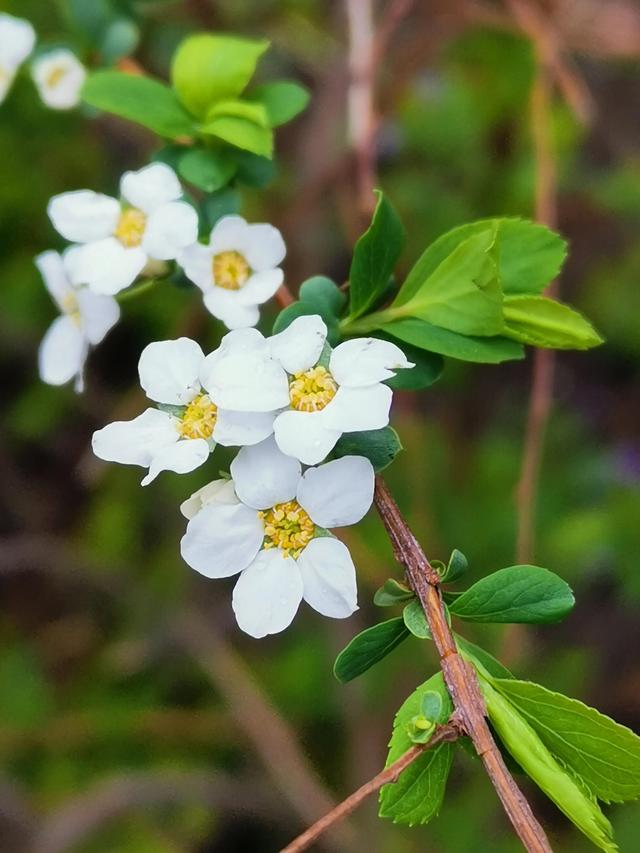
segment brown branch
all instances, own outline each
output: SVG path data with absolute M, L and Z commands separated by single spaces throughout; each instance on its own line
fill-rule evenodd
M 359 788 L 279 852 L 282 853 L 300 853 L 305 850 L 321 836 L 326 831 L 352 813 L 367 798 L 381 789 L 384 785 L 396 783 L 401 773 L 426 751 L 442 743 L 455 741 L 461 734 L 460 728 L 455 721 L 451 721 L 446 724 L 438 727 L 429 742 L 423 745 L 414 745 L 397 760 Z
M 401 514 L 384 481 L 379 475 L 376 480 L 375 503 L 393 546 L 396 559 L 405 569 L 409 583 L 416 594 L 424 611 L 439 656 L 444 679 L 462 726 L 471 739 L 476 750 L 514 828 L 527 850 L 548 853 L 551 849 L 545 833 L 510 774 L 492 737 L 485 718 L 485 709 L 474 669 L 459 654 L 445 615 L 439 587 L 439 578 Z

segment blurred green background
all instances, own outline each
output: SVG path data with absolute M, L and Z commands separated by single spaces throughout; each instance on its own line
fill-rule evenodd
M 115 418 L 134 416 L 144 405 L 136 382 L 138 354 L 148 341 L 189 334 L 211 348 L 224 330 L 203 310 L 196 292 L 167 286 L 123 305 L 123 320 L 90 358 L 85 395 L 41 385 L 36 372 L 37 344 L 55 313 L 31 260 L 37 252 L 59 245 L 44 211 L 52 194 L 85 186 L 113 194 L 122 170 L 143 166 L 156 144 L 145 131 L 109 118 L 47 111 L 24 73 L 0 110 L 0 255 L 1 259 L 0 370 L 4 414 L 0 436 L 0 596 L 0 846 L 5 850 L 170 853 L 174 851 L 276 851 L 323 810 L 382 767 L 394 712 L 409 692 L 436 670 L 432 648 L 414 638 L 352 685 L 340 687 L 330 671 L 337 651 L 360 629 L 390 615 L 372 605 L 373 591 L 397 570 L 376 513 L 344 534 L 358 566 L 361 610 L 346 623 L 324 619 L 304 606 L 287 633 L 255 642 L 236 628 L 229 601 L 233 581 L 205 582 L 180 561 L 178 543 L 184 527 L 178 503 L 227 464 L 223 453 L 192 476 L 165 474 L 143 491 L 138 469 L 100 464 L 90 453 L 90 433 Z M 564 624 L 536 629 L 470 626 L 466 635 L 493 651 L 518 674 L 583 699 L 623 723 L 640 730 L 640 500 L 640 285 L 640 10 L 634 1 L 561 0 L 547 5 L 596 105 L 593 124 L 583 128 L 558 98 L 554 103 L 553 126 L 559 161 L 559 227 L 572 248 L 560 292 L 590 316 L 608 342 L 589 354 L 560 354 L 540 487 L 535 560 L 571 582 L 578 604 Z M 379 180 L 409 229 L 403 269 L 441 232 L 465 221 L 493 214 L 533 215 L 534 173 L 528 104 L 533 73 L 532 52 L 499 3 L 418 1 L 398 25 L 378 66 Z M 273 222 L 283 231 L 289 250 L 284 269 L 291 289 L 316 272 L 344 281 L 358 225 L 352 162 L 346 146 L 347 37 L 343 3 L 314 0 L 149 0 L 133 4 L 142 27 L 136 57 L 149 71 L 165 77 L 172 50 L 184 34 L 202 28 L 268 36 L 274 44 L 259 73 L 300 79 L 314 92 L 308 112 L 278 133 L 278 172 L 270 188 L 243 193 L 243 211 L 249 219 Z M 422 394 L 397 394 L 393 421 L 406 447 L 387 474 L 392 489 L 428 553 L 444 560 L 455 545 L 470 558 L 473 578 L 515 562 L 515 499 L 531 373 L 531 358 L 493 368 L 448 362 L 442 381 Z M 519 850 L 491 787 L 473 758 L 458 755 L 442 814 L 428 827 L 406 828 L 378 820 L 370 801 L 321 849 L 389 853 Z M 42 40 L 86 49 L 81 30 L 71 30 L 63 4 L 16 0 L 2 8 L 32 20 Z M 541 794 L 522 781 L 557 850 L 586 851 L 588 844 Z M 638 849 L 640 809 L 633 805 L 609 810 L 622 851 Z

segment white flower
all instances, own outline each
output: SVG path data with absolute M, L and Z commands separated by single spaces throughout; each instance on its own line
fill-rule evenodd
M 393 390 L 382 382 L 394 375 L 396 369 L 413 367 L 396 344 L 373 338 L 346 340 L 331 351 L 326 343 L 327 327 L 318 315 L 299 317 L 284 331 L 268 339 L 255 329 L 233 330 L 223 338 L 220 348 L 207 357 L 201 376 L 203 384 L 217 405 L 241 411 L 278 411 L 274 424 L 275 439 L 281 451 L 310 465 L 319 463 L 327 456 L 343 433 L 380 429 L 388 424 Z
M 32 65 L 32 76 L 37 87 L 41 98 L 45 105 L 55 110 L 68 110 L 78 105 L 80 98 L 80 91 L 86 78 L 86 71 L 83 65 L 71 51 L 65 48 L 60 48 L 47 53 L 35 59 Z
M 154 163 L 136 172 L 126 172 L 121 181 L 120 190 L 124 203 L 105 195 L 88 190 L 69 192 L 53 197 L 48 205 L 48 214 L 56 230 L 67 240 L 81 244 L 76 253 L 76 264 L 83 279 L 95 292 L 113 295 L 129 286 L 144 269 L 149 260 L 174 260 L 182 249 L 197 239 L 198 215 L 191 205 L 179 200 L 183 190 L 174 171 L 164 163 Z
M 321 614 L 335 618 L 346 618 L 357 609 L 357 591 L 354 565 L 346 545 L 327 533 L 326 528 L 350 525 L 359 521 L 371 507 L 375 477 L 371 463 L 363 457 L 348 456 L 302 472 L 298 461 L 281 453 L 271 438 L 253 447 L 242 448 L 231 466 L 232 481 L 216 481 L 193 495 L 180 509 L 190 521 L 181 543 L 181 555 L 192 568 L 209 578 L 225 578 L 241 573 L 233 592 L 233 607 L 240 629 L 257 638 L 283 631 L 292 622 L 302 598 Z
M 114 422 L 94 433 L 92 445 L 95 454 L 103 460 L 148 467 L 149 471 L 142 481 L 143 486 L 149 484 L 164 469 L 186 474 L 204 463 L 217 443 L 227 446 L 256 444 L 272 433 L 274 413 L 246 413 L 217 407 L 203 390 L 199 381 L 199 373 L 205 357 L 198 344 L 186 337 L 175 340 L 151 343 L 143 350 L 139 362 L 140 383 L 149 398 L 159 404 L 162 408 L 149 408 L 133 420 Z
M 244 328 L 254 326 L 259 318 L 258 306 L 271 298 L 283 282 L 283 273 L 279 266 L 286 254 L 286 248 L 279 230 L 268 224 L 248 224 L 241 216 L 224 216 L 212 229 L 208 246 L 196 242 L 181 254 L 179 261 L 186 274 L 203 291 L 205 307 L 230 329 Z
M 25 61 L 33 49 L 36 38 L 35 32 L 29 21 L 0 12 L 0 103 L 4 100 L 10 88 L 16 73 L 21 64 Z
M 97 345 L 117 322 L 120 315 L 119 305 L 114 298 L 93 293 L 87 288 L 78 286 L 78 282 L 74 281 L 72 257 L 67 253 L 64 258 L 54 251 L 48 251 L 36 256 L 35 261 L 47 289 L 60 310 L 61 314 L 51 325 L 42 341 L 39 351 L 39 371 L 41 379 L 48 384 L 61 385 L 76 377 L 76 390 L 82 390 L 84 366 L 90 345 Z

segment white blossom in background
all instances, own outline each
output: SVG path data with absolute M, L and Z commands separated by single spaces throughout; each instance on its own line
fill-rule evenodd
M 181 508 L 189 522 L 181 544 L 182 556 L 192 568 L 209 578 L 224 578 L 239 574 L 233 593 L 232 603 L 238 624 L 243 631 L 257 638 L 282 631 L 291 623 L 303 599 L 318 612 L 331 618 L 346 618 L 358 608 L 355 570 L 348 548 L 326 529 L 356 524 L 366 513 L 373 502 L 374 472 L 370 461 L 361 456 L 347 456 L 302 472 L 300 462 L 278 450 L 272 437 L 255 446 L 241 449 L 231 466 L 232 480 L 217 480 L 195 493 Z
M 275 439 L 281 451 L 309 465 L 321 462 L 333 448 L 342 434 L 382 428 L 388 424 L 393 390 L 383 382 L 395 375 L 394 370 L 414 367 L 395 344 L 374 338 L 361 338 L 345 341 L 332 350 L 326 345 L 327 328 L 320 316 L 313 315 L 296 318 L 284 332 L 267 339 L 256 329 L 233 330 L 223 338 L 220 348 L 207 357 L 201 376 L 202 382 L 217 405 L 240 411 L 277 411 L 274 423 Z
M 65 48 L 59 48 L 42 55 L 35 59 L 32 64 L 31 73 L 43 103 L 50 108 L 58 110 L 68 110 L 78 105 L 80 98 L 80 91 L 86 78 L 86 70 L 74 53 Z
M 36 35 L 33 27 L 29 21 L 4 13 L 0 13 L 0 103 L 4 100 L 13 82 L 15 76 L 20 66 L 32 52 L 36 39 Z
M 198 219 L 196 211 L 190 204 L 179 200 L 183 193 L 181 185 L 174 171 L 164 163 L 153 163 L 138 171 L 124 173 L 120 185 L 122 202 L 106 195 L 87 190 L 68 192 L 52 197 L 48 207 L 48 213 L 54 227 L 65 239 L 80 245 L 75 255 L 79 272 L 90 288 L 97 293 L 113 295 L 127 287 L 144 271 L 149 261 L 174 260 L 182 250 L 197 239 Z
M 94 433 L 92 445 L 94 453 L 103 460 L 143 466 L 149 469 L 141 484 L 148 485 L 163 469 L 186 474 L 204 463 L 217 443 L 227 446 L 251 445 L 260 442 L 272 433 L 274 413 L 259 413 L 237 412 L 216 406 L 199 382 L 199 373 L 205 357 L 198 344 L 186 337 L 175 340 L 151 343 L 143 350 L 139 362 L 140 384 L 149 398 L 159 404 L 158 408 L 147 408 L 142 414 L 130 421 L 113 422 Z
M 186 274 L 202 291 L 206 308 L 230 329 L 253 327 L 259 319 L 259 306 L 271 298 L 283 282 L 283 272 L 279 265 L 286 255 L 286 248 L 279 230 L 268 224 L 248 224 L 241 216 L 232 215 L 223 217 L 214 227 L 207 245 L 196 243 L 184 250 L 178 259 Z
M 74 280 L 72 258 L 68 254 L 63 257 L 54 251 L 47 251 L 37 256 L 34 261 L 41 274 L 46 287 L 61 313 L 46 332 L 39 349 L 39 373 L 42 380 L 48 384 L 61 385 L 75 378 L 76 391 L 81 391 L 83 387 L 83 372 L 90 345 L 98 345 L 120 317 L 120 307 L 113 297 L 95 294 Z

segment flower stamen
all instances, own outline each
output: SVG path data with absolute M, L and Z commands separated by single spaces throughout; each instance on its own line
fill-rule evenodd
M 146 216 L 142 211 L 136 208 L 130 208 L 123 211 L 114 232 L 114 236 L 119 240 L 121 244 L 127 248 L 134 248 L 141 245 L 146 225 Z
M 68 70 L 64 65 L 60 64 L 52 69 L 47 76 L 45 81 L 45 85 L 51 88 L 55 87 L 66 75 Z
M 338 386 L 330 372 L 323 366 L 319 365 L 304 372 L 295 374 L 289 385 L 290 400 L 292 408 L 305 412 L 315 412 L 324 409 L 336 394 Z
M 264 549 L 279 548 L 283 557 L 290 557 L 297 559 L 314 536 L 315 526 L 308 514 L 295 499 L 287 502 L 278 504 L 268 510 L 257 513 L 263 521 L 265 536 L 263 545 Z
M 179 431 L 184 438 L 193 439 L 208 439 L 212 436 L 217 420 L 217 406 L 212 402 L 207 394 L 200 394 L 191 401 L 186 408 L 179 427 Z
M 223 289 L 235 291 L 241 289 L 249 278 L 251 274 L 251 270 L 249 265 L 243 255 L 236 251 L 224 251 L 213 256 L 212 267 L 214 284 Z

